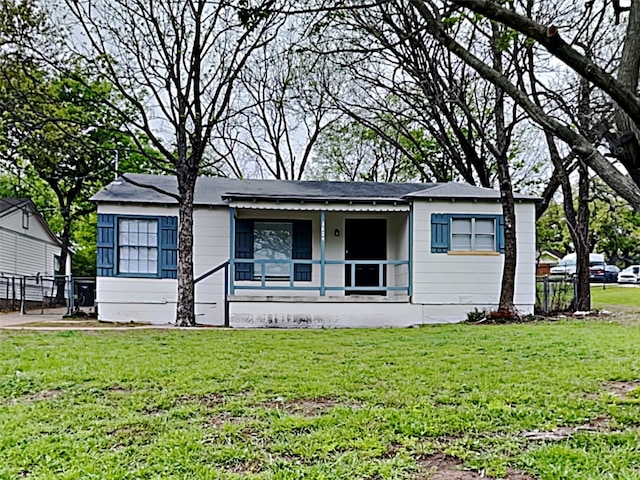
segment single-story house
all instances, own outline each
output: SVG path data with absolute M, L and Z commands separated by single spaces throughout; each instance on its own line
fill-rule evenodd
M 394 326 L 463 321 L 471 310 L 496 308 L 499 300 L 504 253 L 503 215 L 498 191 L 454 183 L 443 184 L 254 180 L 200 177 L 196 186 L 194 206 L 194 257 L 196 320 L 202 324 L 237 327 L 327 327 Z M 93 197 L 98 209 L 98 243 L 97 306 L 100 320 L 166 323 L 175 321 L 177 292 L 177 242 L 178 212 L 176 200 L 161 191 L 177 192 L 176 177 L 130 174 L 129 178 L 141 187 L 119 178 Z M 524 315 L 533 312 L 535 297 L 535 197 L 516 195 L 517 262 L 515 304 Z
M 44 217 L 40 214 L 32 201 L 26 198 L 0 198 L 0 274 L 7 276 L 53 276 L 57 271 L 60 259 L 61 247 L 61 242 L 51 230 Z M 66 275 L 71 275 L 71 254 L 69 251 L 65 268 Z

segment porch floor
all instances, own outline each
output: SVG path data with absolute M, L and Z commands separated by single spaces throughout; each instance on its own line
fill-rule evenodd
M 285 296 L 279 295 L 275 296 L 253 295 L 230 295 L 227 299 L 231 302 L 261 302 L 306 303 L 410 303 L 410 297 L 406 295 L 385 296 L 379 295 L 360 295 L 330 296 L 302 296 L 304 295 L 296 296 L 289 295 Z

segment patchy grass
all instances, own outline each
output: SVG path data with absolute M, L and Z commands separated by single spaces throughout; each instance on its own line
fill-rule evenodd
M 628 307 L 635 308 L 636 311 L 640 312 L 640 287 L 634 286 L 622 286 L 615 284 L 605 284 L 604 289 L 602 284 L 592 284 L 591 288 L 592 302 L 593 308 L 613 308 Z
M 549 479 L 619 479 L 640 478 L 640 327 L 616 323 L 562 321 L 512 325 L 447 325 L 411 329 L 290 331 L 174 330 L 22 332 L 0 331 L 0 479 L 241 479 L 449 479 L 508 478 L 512 480 Z

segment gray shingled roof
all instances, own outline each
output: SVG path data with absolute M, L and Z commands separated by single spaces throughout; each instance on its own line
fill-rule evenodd
M 5 198 L 0 198 L 0 213 L 2 213 L 9 210 L 29 202 L 30 200 L 27 198 L 23 198 L 7 197 Z
M 489 189 L 461 183 L 453 183 L 435 184 L 435 186 L 423 190 L 410 193 L 405 197 L 412 198 L 444 198 L 467 199 L 500 199 L 500 191 Z M 535 201 L 539 198 L 515 193 L 514 198 L 521 200 L 528 200 Z
M 194 204 L 199 205 L 226 205 L 229 199 L 295 200 L 324 201 L 336 200 L 345 201 L 399 201 L 414 198 L 457 198 L 498 199 L 499 193 L 493 190 L 462 184 L 433 184 L 405 183 L 361 182 L 306 181 L 238 179 L 211 177 L 199 177 L 196 186 Z M 93 202 L 122 202 L 164 204 L 176 204 L 175 199 L 154 189 L 158 189 L 172 193 L 177 193 L 177 182 L 175 177 L 169 176 L 134 174 L 126 174 L 135 183 L 148 187 L 139 187 L 120 178 L 92 197 Z M 534 197 L 519 196 L 517 197 L 534 200 Z

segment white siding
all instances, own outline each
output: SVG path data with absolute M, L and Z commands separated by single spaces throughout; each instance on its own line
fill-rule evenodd
M 0 217 L 0 272 L 7 274 L 31 276 L 36 274 L 45 275 L 54 275 L 54 257 L 60 254 L 60 246 L 53 241 L 49 233 L 32 212 L 29 218 L 28 229 L 23 229 L 22 216 L 22 209 Z
M 502 214 L 501 204 L 497 203 L 488 203 L 419 201 L 414 204 L 414 239 L 413 302 L 428 305 L 459 305 L 468 306 L 465 311 L 470 311 L 474 308 L 496 307 L 499 301 L 504 255 L 449 255 L 445 253 L 431 253 L 431 213 L 454 214 Z M 534 206 L 532 202 L 516 204 L 516 228 L 518 255 L 517 259 L 515 304 L 524 313 L 531 313 L 535 302 L 535 227 Z
M 414 207 L 413 292 L 412 303 L 363 303 L 339 302 L 344 292 L 326 292 L 335 299 L 328 302 L 271 302 L 267 296 L 318 296 L 317 292 L 294 292 L 271 290 L 235 290 L 236 297 L 250 297 L 245 301 L 233 301 L 230 306 L 232 326 L 385 326 L 462 321 L 473 308 L 488 308 L 497 306 L 499 297 L 503 255 L 485 256 L 461 256 L 431 253 L 431 213 L 475 213 L 502 214 L 499 203 L 436 202 L 418 201 Z M 166 279 L 137 279 L 100 276 L 97 287 L 98 310 L 101 319 L 120 321 L 141 321 L 161 324 L 175 322 L 177 281 Z M 194 265 L 196 277 L 228 260 L 230 252 L 229 211 L 226 207 L 196 208 L 194 212 Z M 408 259 L 408 212 L 353 212 L 327 211 L 326 216 L 326 259 L 344 260 L 344 227 L 346 218 L 387 218 L 388 259 Z M 518 265 L 516 275 L 516 304 L 524 314 L 532 311 L 535 297 L 535 228 L 534 205 L 529 202 L 517 205 Z M 196 311 L 198 324 L 222 325 L 224 320 L 223 270 L 196 285 Z M 320 213 L 316 211 L 284 211 L 237 209 L 238 218 L 291 219 L 308 219 L 312 221 L 313 237 L 313 259 L 320 259 Z M 177 215 L 177 208 L 127 205 L 99 205 L 99 213 L 147 215 Z M 405 267 L 388 268 L 387 285 L 405 285 L 409 270 Z M 344 285 L 344 266 L 327 266 L 326 285 Z M 312 280 L 305 285 L 320 285 L 319 266 L 314 265 Z M 263 301 L 251 300 L 252 295 L 265 297 Z
M 112 321 L 135 321 L 162 324 L 175 322 L 177 295 L 177 280 L 171 279 L 111 277 L 98 277 L 97 286 L 97 298 L 99 318 Z M 194 213 L 194 273 L 196 278 L 229 259 L 229 211 L 225 208 L 212 209 L 206 208 L 195 208 Z M 224 325 L 224 271 L 222 270 L 196 285 L 196 319 L 198 323 L 214 325 Z M 177 207 L 99 205 L 98 212 L 103 214 L 178 216 Z

